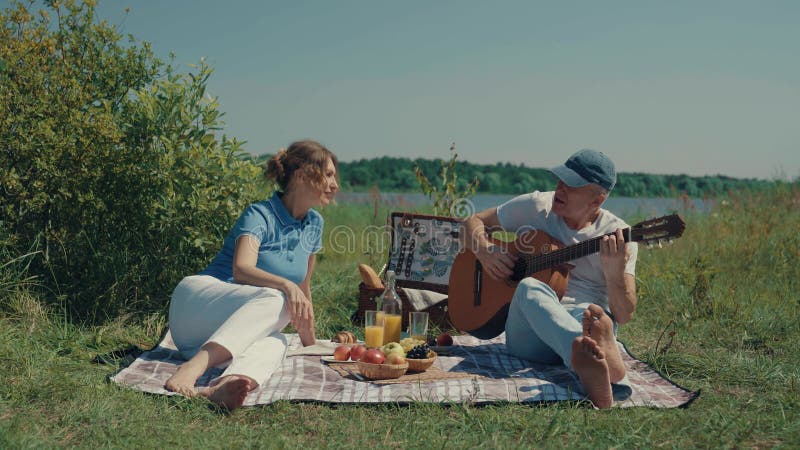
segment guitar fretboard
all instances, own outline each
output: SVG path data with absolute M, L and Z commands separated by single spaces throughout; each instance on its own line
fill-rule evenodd
M 511 279 L 517 281 L 531 274 L 592 254 L 596 253 L 600 251 L 600 245 L 604 237 L 616 234 L 613 232 L 606 235 L 600 236 L 566 247 L 552 251 L 538 254 L 525 253 L 524 250 L 519 253 L 517 262 L 514 268 L 514 274 Z M 631 229 L 627 228 L 623 230 L 623 237 L 626 243 L 631 241 Z

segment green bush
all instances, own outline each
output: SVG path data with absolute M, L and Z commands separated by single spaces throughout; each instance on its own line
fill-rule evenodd
M 245 205 L 267 194 L 261 171 L 242 150 L 240 141 L 214 135 L 223 126 L 217 102 L 205 92 L 211 69 L 202 62 L 192 73 L 182 74 L 155 58 L 148 43 L 138 43 L 131 35 L 125 44 L 115 27 L 95 20 L 94 2 L 48 1 L 43 10 L 32 13 L 33 4 L 14 3 L 0 14 L 0 204 L 2 227 L 8 232 L 7 245 L 15 255 L 28 253 L 32 243 L 38 242 L 39 256 L 31 264 L 31 274 L 40 275 L 51 299 L 65 299 L 70 312 L 85 320 L 115 315 L 124 310 L 163 310 L 173 286 L 181 277 L 202 268 L 217 251 L 225 233 Z

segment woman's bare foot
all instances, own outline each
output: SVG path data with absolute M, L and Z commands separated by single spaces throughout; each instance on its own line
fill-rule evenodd
M 207 398 L 212 402 L 231 411 L 241 407 L 252 385 L 250 379 L 246 377 L 234 375 L 230 375 L 223 378 L 216 384 L 198 391 L 199 394 Z
M 206 371 L 206 364 L 202 361 L 197 361 L 193 359 L 180 365 L 175 373 L 166 381 L 165 386 L 167 390 L 179 393 L 187 397 L 192 397 L 196 395 L 195 383 L 200 376 Z
M 582 322 L 583 336 L 592 338 L 604 352 L 608 366 L 610 379 L 612 383 L 618 382 L 624 378 L 626 372 L 626 368 L 622 360 L 621 356 L 614 333 L 613 322 L 599 305 L 591 304 L 584 312 Z
M 586 394 L 596 407 L 602 409 L 611 407 L 613 399 L 608 367 L 603 350 L 599 346 L 591 337 L 581 336 L 573 340 L 571 361 L 572 369 L 577 373 Z
M 222 346 L 214 342 L 209 342 L 202 347 L 190 360 L 182 364 L 175 373 L 165 383 L 165 389 L 190 397 L 196 396 L 197 392 L 194 386 L 197 380 L 207 369 L 227 360 L 231 358 L 230 352 Z

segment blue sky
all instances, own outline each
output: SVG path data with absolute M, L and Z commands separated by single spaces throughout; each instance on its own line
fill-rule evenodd
M 152 42 L 157 55 L 176 54 L 176 62 L 189 65 L 203 57 L 216 69 L 209 86 L 226 114 L 226 134 L 249 141 L 244 148 L 253 153 L 273 152 L 295 139 L 308 137 L 322 141 L 345 161 L 381 155 L 447 158 L 449 144 L 455 141 L 461 158 L 475 163 L 511 162 L 546 168 L 561 163 L 571 153 L 586 146 L 606 152 L 617 162 L 618 170 L 658 173 L 719 174 L 741 177 L 800 177 L 800 2 L 794 1 L 529 1 L 312 1 L 100 0 L 99 15 L 139 39 Z

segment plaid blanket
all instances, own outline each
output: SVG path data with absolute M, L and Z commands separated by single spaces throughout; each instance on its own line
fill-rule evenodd
M 288 356 L 270 379 L 247 397 L 244 406 L 266 404 L 281 400 L 350 403 L 468 402 L 474 404 L 497 402 L 533 403 L 570 400 L 577 401 L 585 398 L 576 375 L 564 366 L 536 364 L 514 357 L 505 351 L 504 334 L 491 340 L 482 341 L 470 336 L 456 336 L 450 354 L 438 357 L 434 365 L 445 372 L 464 372 L 473 376 L 457 378 L 382 385 L 353 379 L 324 364 L 319 356 L 308 355 Z M 628 376 L 619 384 L 614 385 L 615 407 L 644 406 L 662 408 L 685 406 L 698 396 L 700 392 L 691 392 L 676 385 L 635 358 L 620 344 L 623 359 L 628 368 Z M 111 377 L 112 382 L 148 393 L 174 395 L 162 387 L 183 361 L 168 333 L 155 349 L 143 353 L 129 365 Z M 197 382 L 202 387 L 223 372 L 222 366 L 208 370 Z M 288 354 L 301 348 L 298 335 L 290 333 Z

